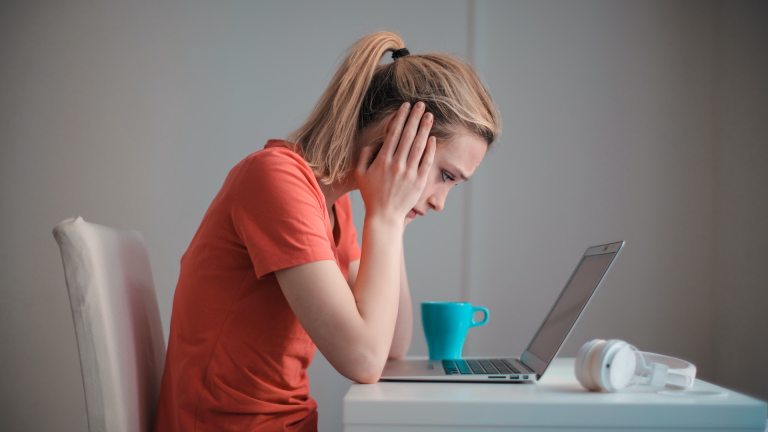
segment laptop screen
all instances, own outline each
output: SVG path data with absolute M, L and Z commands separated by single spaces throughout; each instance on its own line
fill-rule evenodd
M 619 243 L 618 247 L 608 248 L 608 253 L 600 253 L 590 254 L 591 248 L 585 254 L 552 308 L 532 341 L 526 350 L 526 354 L 536 356 L 533 362 L 525 362 L 540 376 L 555 356 L 606 273 L 622 245 Z

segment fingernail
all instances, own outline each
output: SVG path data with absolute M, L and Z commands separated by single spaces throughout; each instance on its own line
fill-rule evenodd
M 407 108 L 406 109 L 410 106 L 410 103 L 408 102 L 404 102 L 401 107 L 403 108 Z

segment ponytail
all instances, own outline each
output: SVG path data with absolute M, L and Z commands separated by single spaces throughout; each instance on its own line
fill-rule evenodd
M 352 46 L 348 54 L 306 122 L 288 138 L 301 148 L 303 157 L 314 170 L 316 174 L 323 183 L 329 184 L 344 177 L 354 165 L 358 149 L 353 144 L 357 136 L 360 108 L 367 92 L 372 78 L 381 59 L 387 52 L 392 52 L 405 47 L 402 39 L 396 34 L 389 32 L 377 32 L 364 37 Z

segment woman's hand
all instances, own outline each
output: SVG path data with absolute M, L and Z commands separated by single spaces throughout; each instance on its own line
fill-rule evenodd
M 424 102 L 419 102 L 411 109 L 408 103 L 403 104 L 389 123 L 383 144 L 372 163 L 370 161 L 376 146 L 368 145 L 361 150 L 355 173 L 356 180 L 366 209 L 366 217 L 376 216 L 403 223 L 407 214 L 417 203 L 426 184 L 427 175 L 433 162 L 436 144 L 435 137 L 429 135 L 433 122 L 433 115 L 425 112 Z

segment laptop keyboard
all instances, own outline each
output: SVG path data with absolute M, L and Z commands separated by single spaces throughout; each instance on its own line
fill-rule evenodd
M 446 374 L 450 375 L 457 374 L 519 374 L 520 372 L 516 367 L 509 362 L 503 359 L 475 360 L 465 360 L 458 359 L 454 360 L 441 360 Z

